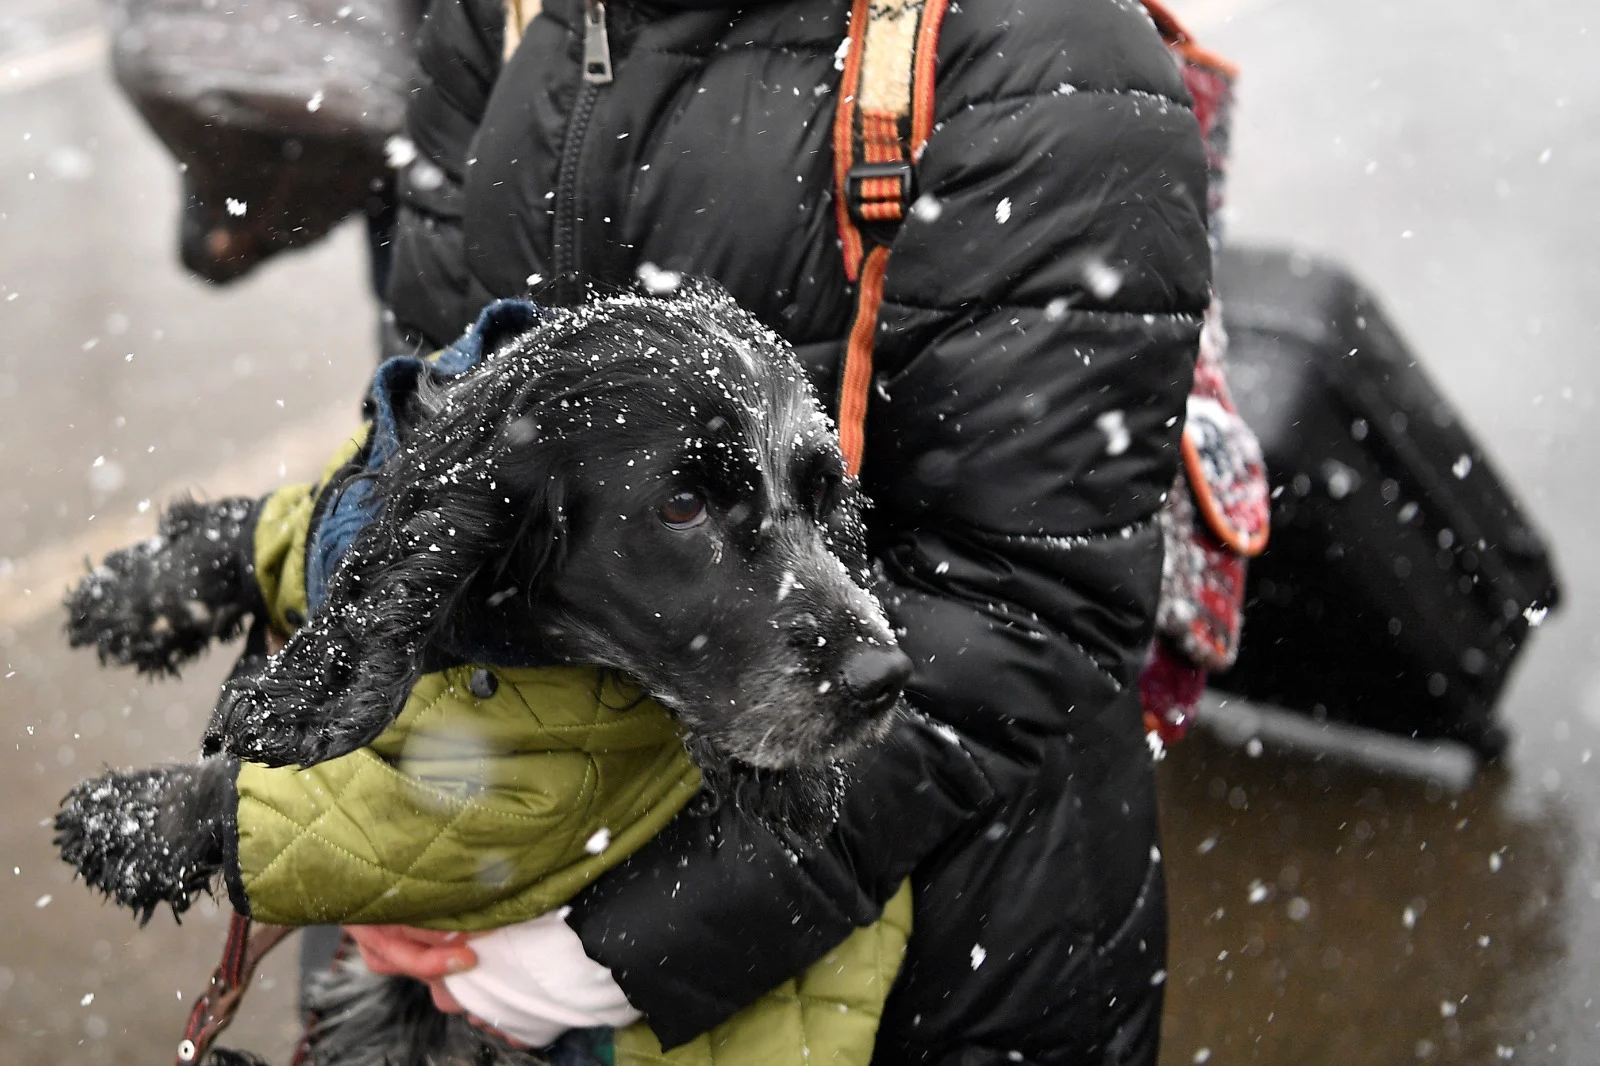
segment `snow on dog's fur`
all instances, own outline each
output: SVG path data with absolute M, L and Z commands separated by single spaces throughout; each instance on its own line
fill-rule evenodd
M 343 755 L 373 741 L 394 719 L 421 673 L 493 649 L 612 668 L 641 685 L 677 715 L 711 801 L 738 802 L 804 847 L 831 825 L 849 756 L 887 730 L 911 668 L 871 593 L 856 482 L 845 477 L 835 435 L 791 349 L 708 284 L 688 283 L 674 296 L 613 295 L 549 314 L 525 334 L 487 339 L 488 358 L 461 377 L 427 383 L 401 413 L 401 449 L 372 477 L 379 517 L 362 530 L 330 582 L 327 603 L 277 654 L 235 673 L 212 716 L 202 764 L 110 773 L 72 791 L 57 818 L 59 846 L 88 882 L 146 918 L 162 903 L 180 912 L 216 879 L 232 824 L 230 759 L 305 766 Z M 252 581 L 240 581 L 240 500 L 206 510 L 187 504 L 181 534 L 114 554 L 69 600 L 73 642 L 97 645 L 103 658 L 169 673 L 261 605 Z M 359 965 L 345 971 L 382 1010 L 401 1010 L 402 987 L 359 977 Z M 390 1046 L 395 1062 L 413 1061 L 416 1049 Z M 335 1000 L 351 989 L 336 982 L 322 993 Z

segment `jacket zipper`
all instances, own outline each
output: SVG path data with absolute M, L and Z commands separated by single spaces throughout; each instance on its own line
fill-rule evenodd
M 606 11 L 603 0 L 584 0 L 584 62 L 583 79 L 585 83 L 593 85 L 609 84 L 612 80 L 612 70 L 606 23 Z
M 613 77 L 606 23 L 606 12 L 603 0 L 584 0 L 584 34 L 581 85 L 564 135 L 555 194 L 552 264 L 556 284 L 567 301 L 577 302 L 581 297 L 577 273 L 579 265 L 577 253 L 577 203 L 583 144 L 602 86 L 610 83 Z

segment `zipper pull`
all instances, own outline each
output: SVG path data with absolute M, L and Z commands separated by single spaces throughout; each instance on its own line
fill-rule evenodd
M 605 5 L 603 0 L 584 0 L 584 24 L 583 79 L 586 83 L 598 85 L 609 84 L 613 79 L 612 65 L 607 34 Z

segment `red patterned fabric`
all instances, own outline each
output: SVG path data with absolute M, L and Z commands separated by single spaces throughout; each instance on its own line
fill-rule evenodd
M 1248 557 L 1263 551 L 1269 532 L 1270 496 L 1259 442 L 1236 412 L 1225 378 L 1226 342 L 1219 305 L 1213 303 L 1203 332 L 1184 434 L 1184 464 L 1160 518 L 1166 550 L 1155 642 L 1139 683 L 1147 728 L 1165 743 L 1181 739 L 1192 721 L 1209 671 L 1227 670 L 1238 654 Z M 1233 70 L 1198 47 L 1168 13 L 1152 10 L 1183 72 L 1207 146 L 1210 175 L 1208 195 L 1214 247 L 1219 244 L 1233 93 Z
M 1204 691 L 1207 672 L 1160 640 L 1152 644 L 1150 656 L 1141 674 L 1139 684 L 1147 731 L 1168 745 L 1184 738 L 1193 720 L 1194 711 Z
M 1226 340 L 1214 307 L 1202 340 L 1185 433 L 1185 464 L 1161 517 L 1166 551 L 1157 624 L 1159 637 L 1196 666 L 1209 671 L 1226 670 L 1236 658 L 1241 627 L 1247 555 L 1258 553 L 1267 536 L 1270 504 L 1263 459 L 1256 438 L 1235 411 L 1220 366 Z

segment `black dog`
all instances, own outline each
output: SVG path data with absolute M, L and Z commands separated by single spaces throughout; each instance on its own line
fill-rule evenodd
M 493 650 L 614 668 L 663 702 L 679 719 L 712 801 L 740 801 L 802 843 L 815 839 L 833 820 L 844 759 L 886 731 L 911 668 L 870 593 L 858 489 L 844 474 L 836 439 L 791 350 L 711 286 L 690 283 L 669 299 L 623 294 L 547 314 L 529 330 L 486 339 L 484 361 L 453 380 L 428 374 L 399 412 L 400 449 L 369 476 L 377 516 L 361 530 L 330 582 L 326 604 L 278 653 L 234 674 L 213 715 L 201 764 L 110 774 L 75 788 L 56 819 L 62 855 L 92 884 L 147 919 L 161 903 L 179 913 L 216 879 L 231 828 L 231 759 L 310 766 L 370 743 L 395 719 L 419 674 Z M 159 538 L 110 557 L 68 600 L 72 643 L 96 645 L 103 659 L 171 673 L 214 638 L 233 634 L 262 605 L 248 563 L 254 503 L 233 499 L 210 507 L 183 503 L 167 515 Z M 333 997 L 367 996 L 376 1011 L 397 1009 L 398 986 L 372 997 L 348 982 Z

